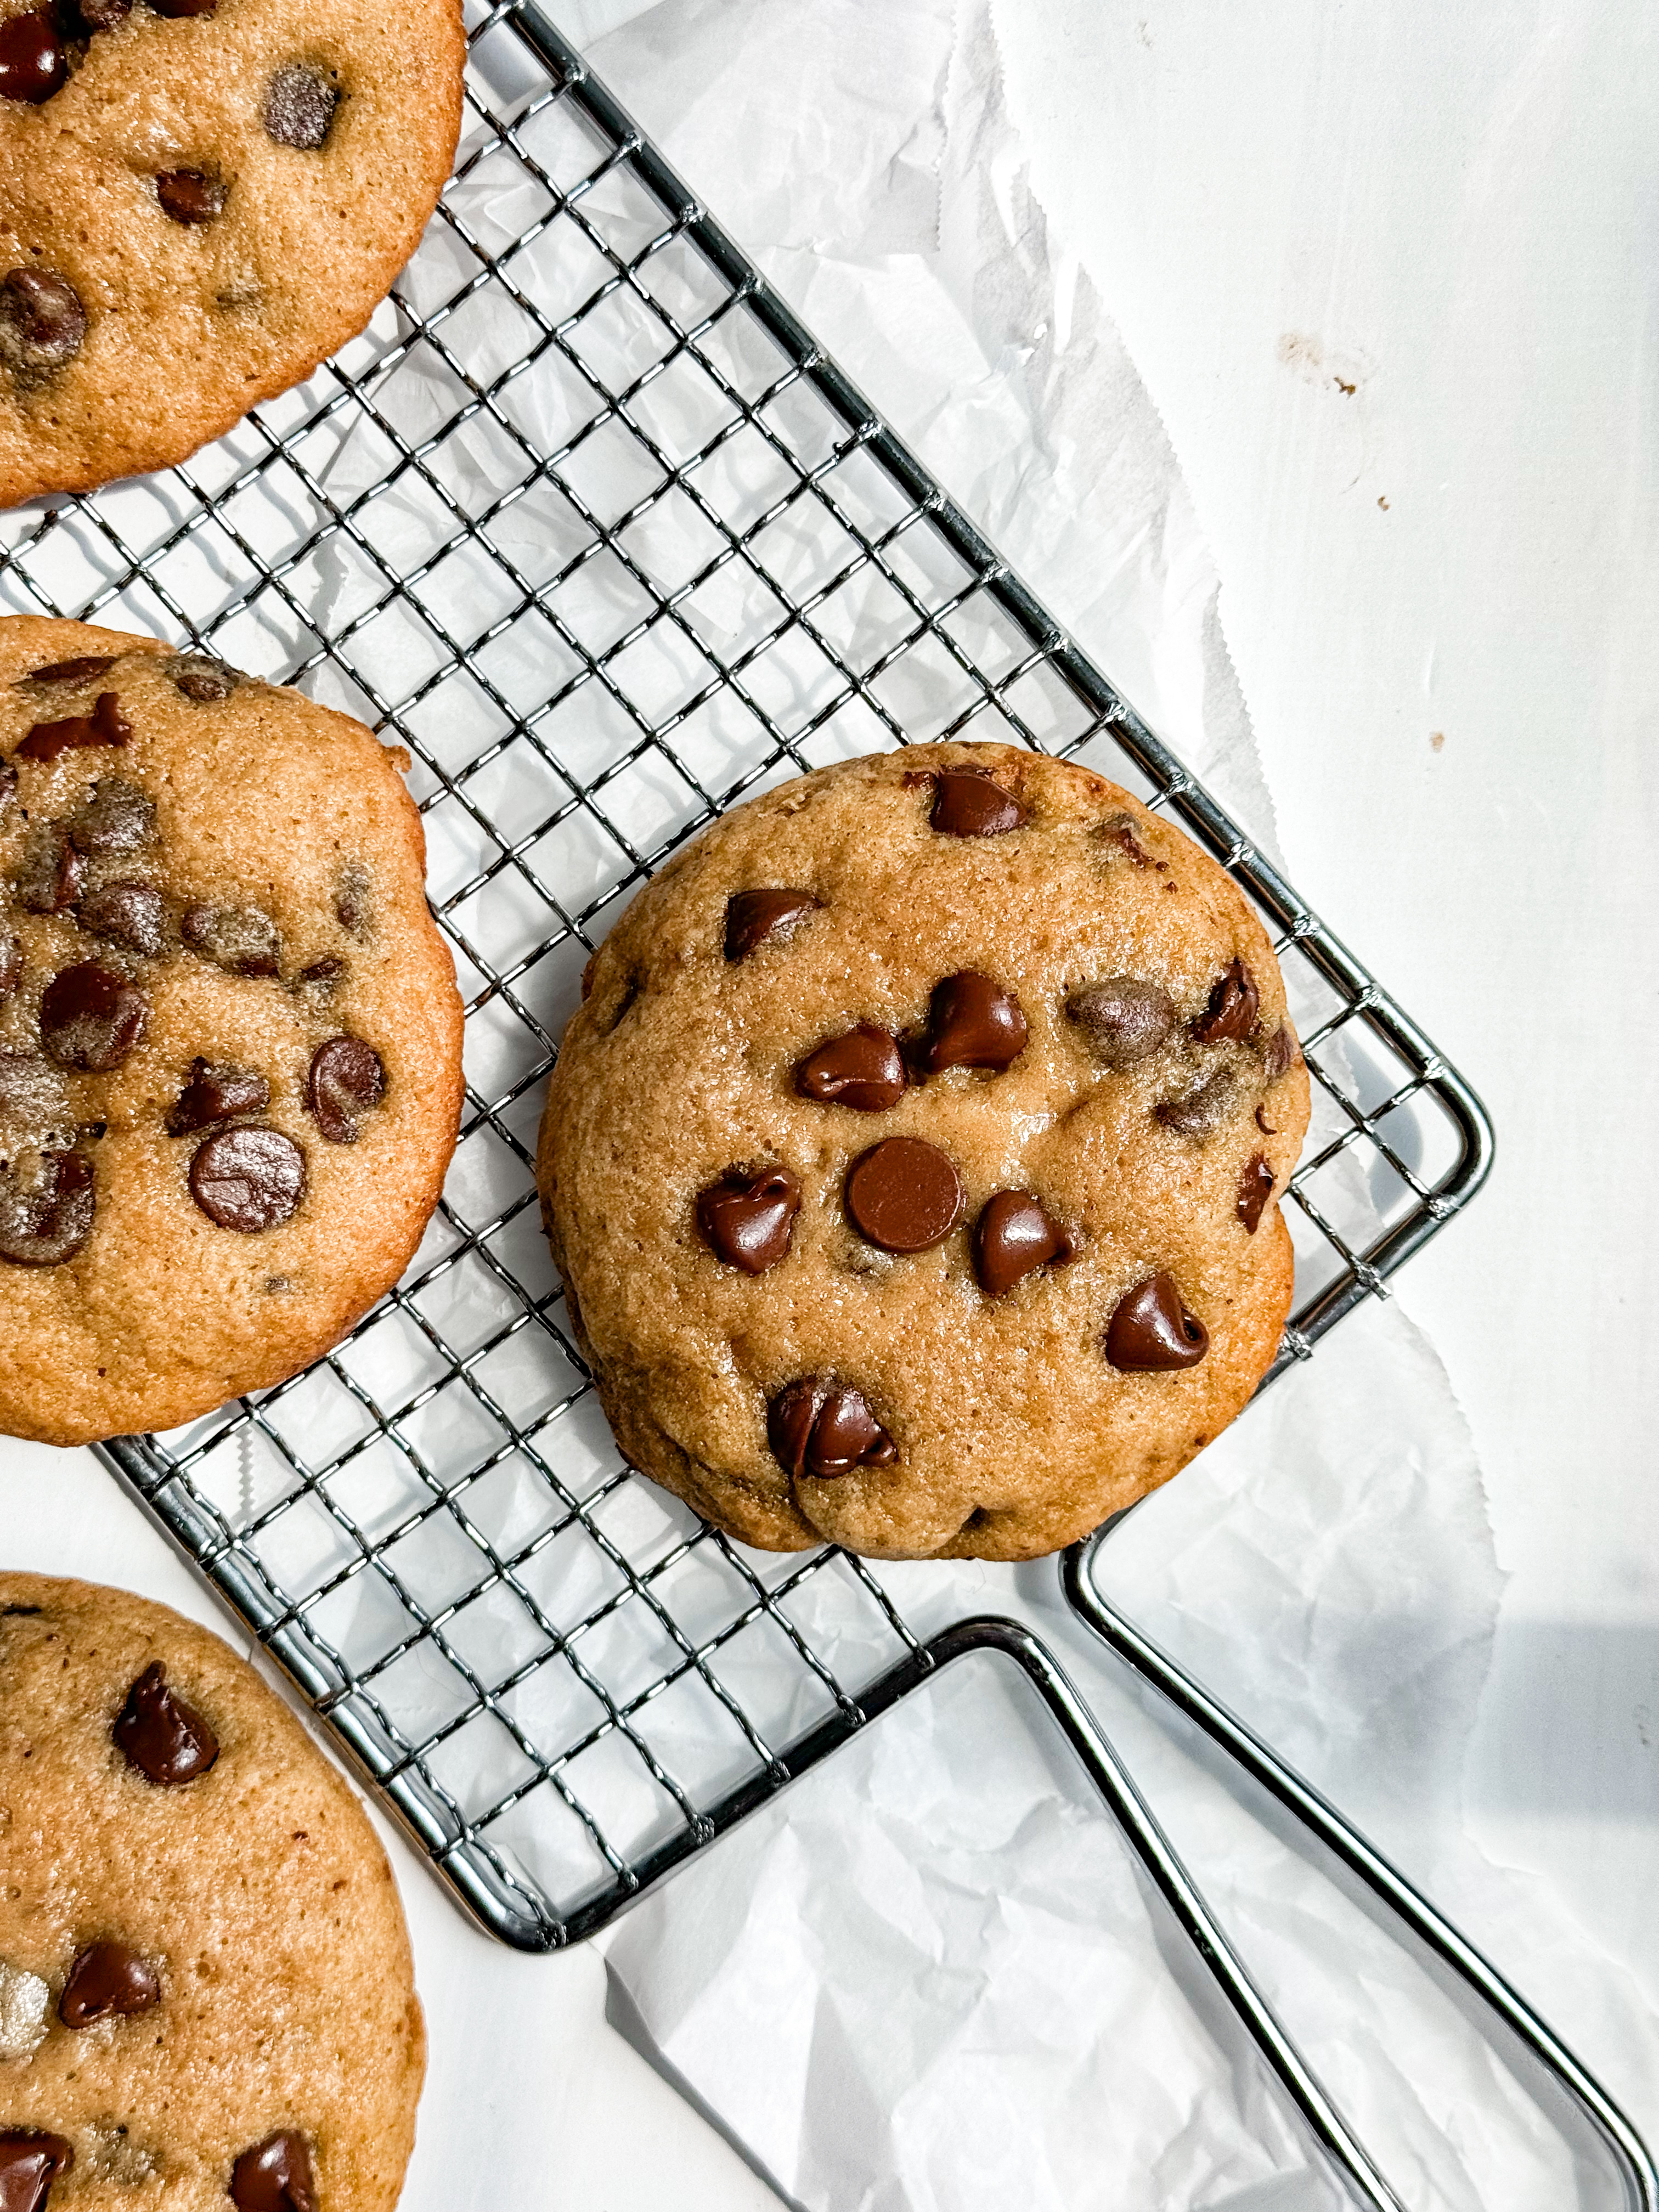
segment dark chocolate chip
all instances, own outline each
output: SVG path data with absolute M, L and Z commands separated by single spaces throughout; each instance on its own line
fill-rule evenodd
M 150 0 L 150 3 L 156 13 L 171 19 L 191 18 L 213 15 L 219 0 Z
M 1234 960 L 1213 988 L 1203 1015 L 1194 1023 L 1192 1033 L 1197 1042 L 1206 1043 L 1247 1038 L 1255 1026 L 1259 1009 L 1259 993 L 1249 971 L 1240 961 Z
M 112 690 L 99 694 L 92 714 L 35 724 L 16 749 L 15 758 L 50 763 L 67 750 L 100 746 L 124 747 L 131 741 L 131 726 L 121 713 L 118 696 Z
M 1073 991 L 1066 1001 L 1067 1016 L 1084 1031 L 1092 1056 L 1106 1067 L 1118 1072 L 1138 1064 L 1162 1047 L 1177 1024 L 1177 1011 L 1166 993 L 1152 982 L 1121 975 Z
M 218 1740 L 210 1724 L 195 1709 L 166 1686 L 166 1665 L 156 1660 L 131 1685 L 125 1705 L 112 1726 L 112 1740 L 130 1765 L 158 1787 L 181 1787 L 208 1772 L 219 1755 Z
M 1155 1117 L 1161 1125 L 1185 1137 L 1200 1140 L 1211 1135 L 1230 1118 L 1237 1090 L 1237 1080 L 1231 1070 L 1217 1069 L 1197 1088 L 1182 1097 L 1161 1101 L 1153 1108 Z
M 935 832 L 959 837 L 992 836 L 1012 831 L 1026 822 L 1025 810 L 984 770 L 965 769 L 945 770 L 936 775 L 930 823 Z
M 1016 998 L 982 974 L 965 970 L 940 981 L 931 995 L 927 1037 L 921 1056 L 926 1072 L 935 1074 L 954 1066 L 999 1070 L 1006 1068 L 1023 1051 L 1029 1036 L 1027 1022 Z
M 111 2016 L 129 2016 L 151 2010 L 161 2000 L 161 1986 L 155 1967 L 128 1946 L 113 1941 L 100 1941 L 82 1950 L 75 1960 L 59 2001 L 58 2015 L 65 2026 L 77 2031 Z
M 280 1131 L 258 1125 L 236 1127 L 209 1138 L 196 1152 L 189 1173 L 190 1188 L 198 1205 L 217 1225 L 245 1234 L 258 1233 L 286 1220 L 295 1211 L 306 1188 L 306 1158 L 300 1146 Z
M 301 985 L 324 986 L 337 983 L 345 973 L 346 963 L 336 956 L 325 956 L 300 970 L 296 981 Z
M 379 1054 L 362 1039 L 344 1035 L 330 1038 L 318 1048 L 311 1060 L 307 1082 L 307 1102 L 323 1137 L 331 1143 L 349 1144 L 357 1140 L 360 1116 L 380 1102 L 386 1088 L 385 1071 Z
M 1122 1297 L 1111 1316 L 1106 1334 L 1104 1352 L 1110 1364 L 1124 1371 L 1164 1371 L 1191 1367 L 1202 1360 L 1208 1348 L 1208 1334 L 1202 1323 L 1185 1308 L 1172 1277 L 1161 1270 L 1140 1280 Z
M 1263 1212 L 1273 1194 L 1276 1179 L 1273 1168 L 1264 1157 L 1256 1154 L 1247 1164 L 1241 1174 L 1236 1207 L 1237 1218 L 1250 1235 L 1255 1232 Z
M 237 1117 L 264 1111 L 270 1103 L 270 1086 L 264 1077 L 226 1066 L 213 1066 L 199 1056 L 193 1063 L 189 1077 L 166 1120 L 167 1134 L 177 1136 L 204 1130 Z
M 1101 840 L 1119 850 L 1138 867 L 1154 866 L 1152 855 L 1139 841 L 1132 817 L 1119 815 L 1102 823 L 1096 834 Z
M 864 1023 L 837 1037 L 826 1041 L 796 1065 L 795 1086 L 801 1096 L 824 1103 L 833 1103 L 866 1113 L 884 1111 L 896 1104 L 907 1087 L 908 1079 L 902 1053 L 892 1034 L 872 1024 Z
M 223 212 L 229 188 L 222 180 L 190 168 L 158 173 L 155 178 L 157 198 L 163 213 L 173 222 L 186 226 L 201 226 L 212 221 Z
M 35 669 L 19 681 L 33 685 L 55 686 L 61 685 L 82 686 L 105 673 L 114 665 L 117 655 L 85 655 L 69 659 Z
M 1031 1193 L 1007 1190 L 996 1192 L 988 1201 L 975 1226 L 973 1244 L 974 1271 L 981 1287 L 989 1296 L 1004 1296 L 1028 1275 L 1046 1266 L 1062 1264 L 1074 1258 L 1079 1246 L 1071 1233 L 1048 1213 Z
M 106 885 L 82 897 L 76 910 L 77 923 L 87 933 L 115 943 L 137 954 L 150 957 L 159 952 L 163 943 L 165 911 L 161 896 L 151 886 L 137 883 L 117 883 Z
M 61 1066 L 96 1073 L 108 1072 L 119 1066 L 143 1037 L 149 1010 L 148 996 L 136 983 L 96 963 L 88 960 L 58 972 L 46 988 L 42 999 L 40 1020 L 42 1041 L 47 1054 Z
M 15 884 L 19 903 L 27 911 L 41 914 L 62 913 L 73 906 L 81 891 L 84 872 L 82 860 L 58 824 L 49 823 L 31 833 Z
M 368 872 L 360 863 L 352 862 L 343 869 L 337 884 L 334 902 L 335 915 L 341 926 L 355 937 L 364 938 L 372 927 L 371 884 Z
M 83 853 L 97 854 L 134 852 L 153 841 L 155 831 L 156 810 L 154 801 L 143 791 L 119 776 L 100 777 L 86 803 L 70 824 L 70 836 L 76 847 Z
M 267 88 L 262 117 L 267 134 L 277 143 L 301 150 L 314 150 L 322 148 L 330 133 L 340 94 L 320 70 L 303 64 L 289 62 L 276 70 Z
M 756 1276 L 781 1261 L 788 1252 L 794 1219 L 801 1203 L 799 1182 L 786 1166 L 776 1166 L 754 1170 L 733 1168 L 698 1193 L 695 1208 L 697 1227 L 704 1241 L 721 1261 Z
M 69 2172 L 74 2162 L 73 2147 L 59 2136 L 36 2130 L 8 2130 L 0 2133 L 0 2212 L 41 2212 L 47 2203 L 53 2181 Z
M 1263 1050 L 1264 1078 L 1270 1084 L 1281 1079 L 1301 1057 L 1297 1040 L 1288 1024 L 1282 1023 L 1267 1040 Z
M 849 1385 L 831 1387 L 817 1413 L 806 1448 L 805 1473 L 819 1480 L 833 1479 L 852 1472 L 856 1467 L 890 1465 L 897 1455 L 891 1438 L 876 1418 L 860 1390 Z
M 53 270 L 17 266 L 0 279 L 0 360 L 20 386 L 30 389 L 63 368 L 79 353 L 86 336 L 87 317 L 78 295 L 68 281 Z
M 212 657 L 201 654 L 180 655 L 170 663 L 167 672 L 174 686 L 185 699 L 195 704 L 216 703 L 228 698 L 243 679 L 240 672 Z M 177 218 L 180 220 L 201 220 L 205 218 Z
M 18 1267 L 52 1267 L 68 1261 L 84 1246 L 92 1229 L 96 1205 L 92 1164 L 81 1153 L 42 1152 L 0 1171 L 0 1260 Z
M 82 32 L 88 36 L 113 28 L 131 13 L 135 0 L 74 0 L 73 12 Z
M 24 959 L 21 940 L 14 935 L 0 935 L 0 998 L 8 994 L 21 984 L 24 970 Z
M 855 1229 L 869 1243 L 892 1253 L 918 1253 L 940 1243 L 955 1226 L 963 1211 L 964 1195 L 958 1172 L 945 1154 L 926 1141 L 908 1136 L 886 1139 L 860 1155 L 847 1176 L 844 1195 L 845 1209 Z
M 268 976 L 280 972 L 280 941 L 275 923 L 259 908 L 197 904 L 185 910 L 179 929 L 185 944 L 229 972 L 240 976 Z
M 725 915 L 724 951 L 727 962 L 741 962 L 764 943 L 785 939 L 794 934 L 810 914 L 820 908 L 822 902 L 807 891 L 792 889 L 766 889 L 739 891 L 727 899 Z
M 775 1460 L 797 1481 L 804 1474 L 806 1451 L 813 1424 L 826 1391 L 816 1377 L 805 1377 L 787 1384 L 769 1403 L 768 1416 L 768 1443 Z
M 52 97 L 65 82 L 68 72 L 67 54 L 48 10 L 12 15 L 0 24 L 0 98 L 37 105 Z
M 241 2154 L 234 2164 L 228 2195 L 242 2212 L 316 2212 L 317 2195 L 309 2153 L 304 2138 L 294 2130 L 281 2130 Z

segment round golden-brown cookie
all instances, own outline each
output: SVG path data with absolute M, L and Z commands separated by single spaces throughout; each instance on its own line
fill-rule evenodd
M 0 1574 L 0 2203 L 23 2207 L 158 2205 L 266 2212 L 313 2207 L 391 2212 L 412 2146 L 426 2045 L 404 1920 L 389 1863 L 355 1797 L 283 1703 L 220 1639 L 162 1607 L 105 1587 L 29 1574 Z
M 1004 746 L 920 746 L 821 769 L 739 806 L 703 833 L 641 893 L 589 965 L 585 1002 L 567 1028 L 541 1127 L 538 1182 L 574 1329 L 629 1459 L 743 1541 L 783 1550 L 831 1540 L 875 1556 L 1034 1557 L 1075 1539 L 1177 1470 L 1244 1405 L 1277 1348 L 1291 1297 L 1292 1249 L 1278 1205 L 1308 1124 L 1309 1087 L 1270 942 L 1238 887 L 1182 834 L 1088 769 Z
M 395 1281 L 416 1249 L 439 1194 L 459 1121 L 462 1014 L 451 959 L 424 902 L 422 824 L 397 771 L 409 763 L 349 718 L 154 640 L 20 616 L 0 621 L 0 1431 L 62 1444 L 185 1422 L 243 1391 L 278 1382 L 322 1353 Z
M 416 243 L 451 167 L 459 127 L 465 40 L 458 0 L 0 0 L 0 506 L 171 465 L 232 427 L 254 404 L 300 381 L 363 325 Z

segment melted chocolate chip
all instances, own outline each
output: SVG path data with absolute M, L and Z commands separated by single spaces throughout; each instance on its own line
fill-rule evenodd
M 189 1173 L 190 1188 L 198 1205 L 217 1225 L 245 1234 L 260 1233 L 292 1216 L 306 1188 L 305 1155 L 300 1147 L 283 1133 L 264 1126 L 239 1126 L 209 1138 L 196 1152 Z
M 824 1103 L 834 1103 L 866 1114 L 888 1110 L 902 1095 L 908 1083 L 902 1056 L 892 1034 L 867 1022 L 821 1045 L 796 1065 L 795 1086 L 799 1095 Z
M 69 685 L 79 687 L 102 675 L 114 665 L 118 655 L 85 655 L 69 659 L 35 669 L 20 681 L 33 685 Z
M 33 104 L 44 103 L 63 86 L 68 75 L 67 56 L 50 13 L 45 10 L 10 16 L 0 24 L 0 98 Z
M 20 386 L 31 389 L 63 368 L 79 353 L 86 335 L 87 319 L 83 307 L 73 287 L 56 271 L 17 266 L 0 279 L 0 359 Z
M 100 746 L 124 747 L 130 742 L 132 727 L 121 713 L 118 696 L 112 690 L 99 694 L 92 714 L 35 724 L 17 748 L 15 758 L 50 763 L 67 750 Z
M 341 94 L 319 70 L 301 63 L 288 63 L 276 70 L 268 86 L 262 117 L 268 135 L 279 144 L 301 150 L 320 149 L 328 137 Z
M 823 1386 L 812 1376 L 788 1383 L 769 1403 L 768 1416 L 768 1443 L 775 1460 L 797 1481 L 805 1472 L 805 1455 L 813 1425 L 825 1394 Z
M 160 1982 L 155 1968 L 137 1952 L 118 1942 L 103 1940 L 83 1949 L 75 1960 L 59 2001 L 58 2015 L 66 2027 L 78 2031 L 111 2016 L 130 2016 L 148 2011 L 161 2001 Z
M 876 1419 L 861 1393 L 852 1386 L 827 1383 L 814 1376 L 790 1383 L 774 1400 L 769 1410 L 769 1445 L 781 1465 L 798 1481 L 805 1475 L 821 1480 L 836 1479 L 861 1466 L 888 1466 L 897 1455 L 891 1438 Z
M 1066 1014 L 1084 1032 L 1092 1056 L 1103 1066 L 1118 1072 L 1148 1058 L 1164 1044 L 1177 1024 L 1177 1011 L 1166 993 L 1152 982 L 1122 975 L 1073 991 L 1066 1001 Z
M 85 1244 L 92 1229 L 95 1208 L 94 1179 L 91 1164 L 79 1152 L 39 1152 L 0 1170 L 0 1261 L 22 1267 L 56 1267 L 74 1257 Z
M 191 18 L 213 15 L 219 0 L 150 0 L 150 3 L 156 13 L 171 19 Z
M 76 920 L 82 930 L 148 957 L 161 951 L 164 935 L 165 911 L 161 896 L 151 886 L 136 883 L 109 884 L 82 897 L 76 910 Z
M 936 1147 L 917 1138 L 899 1137 L 884 1140 L 860 1155 L 848 1175 L 844 1194 L 845 1209 L 855 1229 L 866 1241 L 888 1252 L 910 1254 L 928 1249 L 942 1242 L 961 1218 L 965 1200 L 960 1177 L 951 1161 Z
M 280 971 L 280 941 L 275 923 L 260 908 L 198 904 L 187 908 L 181 920 L 180 933 L 185 944 L 228 972 L 244 977 L 274 975 Z
M 74 13 L 82 33 L 88 36 L 113 28 L 131 13 L 134 0 L 76 0 Z
M 1161 1270 L 1140 1280 L 1120 1301 L 1110 1319 L 1105 1338 L 1105 1354 L 1110 1364 L 1124 1371 L 1165 1371 L 1194 1366 L 1204 1358 L 1208 1347 L 1208 1335 L 1201 1322 L 1185 1308 L 1172 1277 Z
M 1266 1081 L 1270 1084 L 1280 1079 L 1301 1057 L 1297 1040 L 1288 1024 L 1282 1023 L 1267 1040 L 1263 1050 L 1263 1072 Z
M 345 973 L 346 963 L 336 956 L 326 956 L 300 970 L 296 981 L 301 985 L 324 986 L 336 984 Z
M 372 927 L 371 883 L 367 869 L 355 861 L 343 868 L 336 890 L 334 906 L 337 921 L 353 936 L 362 939 L 368 935 Z
M 216 1066 L 199 1057 L 194 1060 L 189 1077 L 166 1120 L 167 1134 L 178 1136 L 211 1127 L 235 1117 L 264 1112 L 269 1105 L 270 1086 L 264 1077 L 225 1066 Z
M 48 1055 L 61 1066 L 96 1073 L 106 1073 L 119 1066 L 144 1036 L 149 1009 L 147 994 L 126 978 L 90 960 L 59 971 L 45 989 L 40 1016 L 42 1042 Z
M 229 187 L 222 180 L 189 168 L 158 173 L 155 178 L 157 198 L 163 213 L 174 222 L 186 226 L 200 226 L 214 221 L 224 210 Z
M 36 2130 L 8 2130 L 0 2133 L 0 2212 L 41 2212 L 47 2203 L 52 2184 L 58 2177 L 68 2172 L 74 2163 L 74 2150 L 66 2140 L 56 2135 Z
M 1237 1216 L 1249 1234 L 1255 1234 L 1265 1209 L 1273 1194 L 1276 1180 L 1273 1168 L 1264 1157 L 1257 1155 L 1251 1158 L 1241 1173 L 1236 1205 Z
M 360 1116 L 380 1102 L 386 1087 L 385 1071 L 379 1054 L 362 1039 L 343 1035 L 329 1039 L 318 1048 L 311 1061 L 307 1081 L 307 1102 L 324 1139 L 336 1144 L 349 1144 L 357 1140 Z
M 228 2193 L 242 2212 L 316 2212 L 317 2197 L 310 2155 L 304 2138 L 294 2130 L 281 2130 L 241 2154 L 235 2161 Z
M 935 832 L 959 837 L 990 836 L 1004 834 L 1020 827 L 1027 818 L 1024 809 L 983 769 L 949 769 L 936 775 L 930 823 Z
M 807 891 L 791 889 L 768 889 L 738 891 L 726 901 L 723 950 L 727 962 L 741 962 L 765 943 L 783 940 L 793 935 L 810 915 L 821 908 L 822 902 Z
M 204 1717 L 166 1686 L 166 1665 L 153 1662 L 131 1685 L 125 1705 L 112 1726 L 112 1740 L 130 1765 L 158 1787 L 181 1787 L 209 1771 L 220 1752 L 216 1735 Z
M 193 654 L 179 656 L 169 664 L 167 673 L 181 696 L 194 704 L 218 703 L 228 697 L 243 680 L 240 672 L 209 655 Z M 179 220 L 203 220 L 206 218 L 175 217 Z
M 697 1228 L 705 1243 L 721 1261 L 756 1276 L 781 1261 L 788 1253 L 794 1219 L 800 1205 L 800 1186 L 787 1167 L 777 1166 L 753 1171 L 733 1168 L 698 1194 L 695 1208 Z
M 118 775 L 100 778 L 86 804 L 70 823 L 70 836 L 79 851 L 90 854 L 137 852 L 153 840 L 155 830 L 156 811 L 155 803 L 144 792 Z
M 0 997 L 3 997 L 16 988 L 21 981 L 24 971 L 24 960 L 21 940 L 14 935 L 0 935 Z
M 1192 1034 L 1197 1042 L 1206 1043 L 1247 1038 L 1255 1026 L 1259 1009 L 1259 994 L 1248 969 L 1236 959 L 1212 988 L 1204 1014 L 1193 1024 Z
M 1156 1120 L 1163 1126 L 1190 1139 L 1201 1139 L 1215 1133 L 1230 1117 L 1237 1085 L 1231 1071 L 1219 1068 L 1192 1091 L 1181 1097 L 1160 1101 L 1153 1109 Z
M 1139 841 L 1133 819 L 1127 816 L 1117 816 L 1101 824 L 1096 833 L 1101 841 L 1112 846 L 1121 852 L 1138 867 L 1154 866 L 1152 855 Z
M 1023 1051 L 1029 1036 L 1027 1022 L 1016 998 L 981 973 L 965 970 L 940 981 L 931 995 L 928 1034 L 920 1058 L 926 1071 L 934 1075 L 953 1066 L 1005 1070 Z
M 975 1226 L 973 1244 L 974 1271 L 983 1291 L 997 1297 L 1006 1294 L 1028 1275 L 1046 1266 L 1063 1264 L 1074 1257 L 1079 1247 L 1070 1232 L 1048 1212 L 1034 1195 L 1027 1192 L 1006 1190 L 996 1192 L 987 1203 Z
M 73 906 L 80 894 L 84 873 L 82 860 L 58 825 L 46 823 L 31 833 L 15 881 L 18 902 L 27 911 L 40 914 L 63 913 Z

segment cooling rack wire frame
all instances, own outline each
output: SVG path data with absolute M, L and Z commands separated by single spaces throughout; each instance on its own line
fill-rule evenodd
M 874 1569 L 834 1551 L 782 1559 L 735 1546 L 622 1465 L 574 1350 L 538 1224 L 531 1166 L 544 1082 L 586 959 L 634 888 L 706 821 L 743 795 L 823 761 L 922 738 L 995 738 L 1087 761 L 1176 819 L 1231 871 L 1273 931 L 1315 1085 L 1316 1121 L 1285 1205 L 1297 1252 L 1297 1301 L 1274 1375 L 1383 1284 L 1478 1188 L 1492 1161 L 1491 1128 L 1474 1095 L 1079 649 L 709 218 L 537 6 L 469 4 L 471 64 L 458 170 L 420 252 L 362 339 L 183 469 L 0 523 L 0 607 L 106 618 L 179 638 L 357 714 L 409 747 L 428 838 L 430 891 L 468 1002 L 466 1112 L 445 1198 L 406 1279 L 333 1354 L 300 1377 L 169 1436 L 120 1439 L 105 1456 L 282 1667 L 473 1916 L 504 1942 L 542 1951 L 581 1939 L 963 1650 L 999 1650 L 1032 1680 L 1293 2100 L 1360 2202 L 1397 2204 L 1247 1976 L 1081 1699 L 1028 1628 L 991 1619 L 920 1636 Z M 1105 1602 L 1090 1577 L 1099 1536 L 1064 1562 L 1065 1589 L 1084 1620 L 1355 1865 L 1370 1847 Z M 1366 1875 L 1577 2094 L 1621 2162 L 1632 2205 L 1659 2206 L 1640 2140 L 1515 1995 L 1372 1853 Z

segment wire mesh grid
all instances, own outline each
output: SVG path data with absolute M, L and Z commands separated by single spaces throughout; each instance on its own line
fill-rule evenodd
M 721 807 L 807 766 L 919 738 L 995 737 L 1085 760 L 1178 819 L 1231 869 L 1273 928 L 1316 1089 L 1315 1127 L 1285 1206 L 1297 1250 L 1297 1304 L 1278 1365 L 1297 1358 L 1465 1202 L 1486 1171 L 1491 1139 L 1475 1098 L 1081 653 L 710 220 L 536 7 L 473 7 L 466 118 L 456 173 L 419 252 L 363 336 L 313 377 L 177 471 L 3 519 L 0 605 L 98 617 L 173 635 L 356 713 L 408 746 L 428 836 L 429 889 L 467 999 L 466 1112 L 445 1197 L 404 1281 L 327 1360 L 180 1432 L 107 1447 L 116 1468 L 266 1644 L 472 1911 L 505 1941 L 544 1949 L 586 1934 L 902 1693 L 920 1666 L 920 1643 L 881 1572 L 836 1551 L 782 1559 L 735 1546 L 623 1466 L 581 1369 L 540 1231 L 531 1170 L 542 1090 L 588 952 L 649 872 Z

